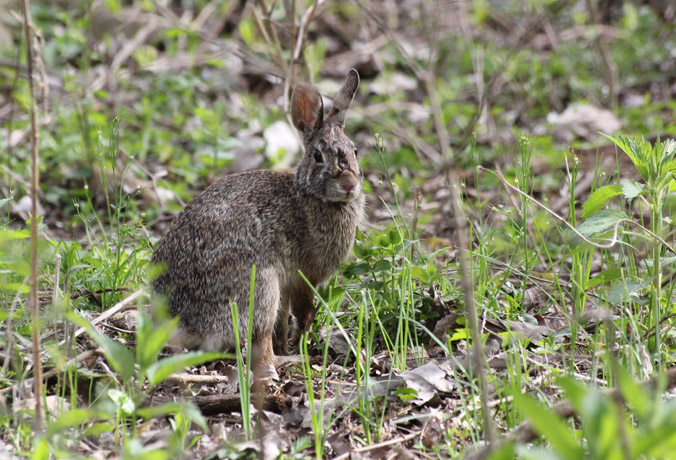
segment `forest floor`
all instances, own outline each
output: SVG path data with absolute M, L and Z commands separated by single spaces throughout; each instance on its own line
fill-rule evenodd
M 32 4 L 34 76 L 40 125 L 40 287 L 44 430 L 36 426 L 29 298 L 30 91 L 19 2 L 0 3 L 0 36 L 13 46 L 0 46 L 0 190 L 0 295 L 2 372 L 0 376 L 0 458 L 543 458 L 616 458 L 672 458 L 676 448 L 676 410 L 670 398 L 675 384 L 674 234 L 671 219 L 676 168 L 676 9 L 668 2 L 442 2 L 373 0 L 351 2 L 137 1 L 108 0 L 76 5 L 60 1 Z M 264 394 L 249 393 L 241 356 L 215 360 L 213 355 L 164 350 L 173 322 L 153 326 L 141 313 L 149 306 L 147 268 L 154 245 L 183 206 L 222 175 L 255 168 L 280 170 L 296 165 L 300 142 L 289 121 L 288 106 L 294 79 L 313 81 L 329 103 L 350 68 L 358 70 L 362 81 L 344 128 L 357 145 L 365 177 L 367 216 L 359 228 L 353 255 L 317 293 L 318 315 L 298 362 L 284 364 Z

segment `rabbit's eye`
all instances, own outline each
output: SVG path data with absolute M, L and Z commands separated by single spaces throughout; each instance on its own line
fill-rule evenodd
M 358 155 L 358 151 L 357 147 L 355 147 L 353 152 L 354 152 L 355 157 L 359 156 Z
M 314 149 L 313 154 L 314 159 L 316 163 L 323 163 L 323 158 L 322 154 L 319 149 Z

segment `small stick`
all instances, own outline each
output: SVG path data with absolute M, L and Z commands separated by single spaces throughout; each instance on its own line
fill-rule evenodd
M 39 129 L 37 117 L 37 108 L 34 85 L 31 25 L 29 0 L 22 0 L 26 47 L 29 89 L 31 96 L 31 106 L 30 110 L 31 124 L 32 177 L 31 186 L 31 216 L 30 220 L 31 242 L 30 247 L 31 259 L 30 264 L 31 268 L 30 285 L 30 303 L 32 311 L 32 334 L 34 369 L 35 424 L 36 431 L 41 431 L 42 427 L 42 371 L 40 345 L 40 319 L 37 266 L 38 262 L 38 238 L 37 223 L 38 219 L 39 157 L 38 143 L 39 137 Z
M 229 383 L 228 377 L 221 375 L 205 375 L 182 373 L 177 373 L 169 376 L 165 381 L 170 381 L 179 384 L 184 385 L 193 383 L 200 384 L 208 384 Z
M 145 292 L 142 288 L 116 304 L 105 312 L 101 314 L 89 322 L 94 325 L 108 318 L 128 306 L 141 295 Z M 79 328 L 74 334 L 73 338 L 77 338 L 85 332 L 86 332 L 84 328 Z M 60 346 L 65 344 L 65 339 L 59 343 Z
M 333 460 L 341 460 L 348 459 L 352 453 L 362 453 L 396 444 L 400 444 L 406 442 L 415 438 L 422 434 L 419 432 L 414 432 L 402 437 L 399 437 L 364 447 L 351 450 L 338 456 L 333 458 Z

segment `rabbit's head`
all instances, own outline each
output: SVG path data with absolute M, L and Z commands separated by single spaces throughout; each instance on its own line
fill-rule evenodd
M 292 119 L 295 126 L 303 134 L 305 151 L 296 171 L 295 184 L 301 190 L 326 202 L 348 202 L 360 196 L 362 192 L 363 174 L 357 159 L 357 147 L 343 132 L 345 116 L 359 85 L 359 76 L 356 70 L 350 69 L 346 80 L 335 99 L 326 119 L 324 117 L 322 98 L 317 89 L 311 85 L 300 84 L 295 88 L 291 102 Z

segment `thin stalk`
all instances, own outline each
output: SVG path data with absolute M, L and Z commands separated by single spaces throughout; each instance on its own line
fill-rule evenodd
M 30 250 L 31 254 L 30 301 L 32 313 L 32 337 L 34 368 L 35 424 L 36 431 L 42 429 L 42 372 L 40 346 L 40 316 L 38 296 L 38 275 L 37 271 L 38 261 L 38 235 L 37 231 L 38 213 L 39 167 L 39 128 L 37 118 L 37 108 L 34 85 L 32 45 L 30 26 L 30 9 L 29 0 L 23 0 L 22 4 L 23 10 L 27 60 L 29 89 L 31 96 L 31 134 L 32 170 L 31 193 L 31 214 L 30 225 L 31 239 Z
M 530 165 L 530 161 L 532 154 L 532 148 L 530 142 L 526 136 L 521 136 L 519 140 L 519 158 L 517 172 L 518 184 L 525 194 L 530 194 L 532 187 L 532 181 Z M 527 274 L 531 272 L 531 265 L 528 240 L 529 231 L 528 226 L 528 202 L 524 195 L 520 195 L 522 238 L 523 244 L 524 258 L 523 262 L 524 270 Z M 520 302 L 523 306 L 525 293 L 527 287 L 527 282 L 525 277 L 522 282 Z M 533 241 L 534 245 L 535 248 L 535 241 Z
M 242 355 L 240 336 L 238 308 L 237 304 L 233 302 L 230 303 L 231 314 L 233 321 L 233 330 L 234 334 L 240 392 L 240 401 L 243 427 L 246 439 L 251 441 L 252 435 L 250 412 L 250 388 L 249 373 L 251 368 L 252 340 L 252 318 L 256 268 L 254 264 L 252 267 L 248 313 L 247 343 L 247 354 L 245 358 Z
M 652 247 L 653 269 L 653 294 L 652 296 L 654 325 L 655 331 L 655 349 L 657 356 L 657 361 L 658 369 L 662 370 L 662 363 L 659 326 L 660 328 L 661 306 L 662 273 L 661 264 L 661 253 L 662 247 L 656 240 Z M 658 195 L 654 196 L 652 201 L 651 218 L 651 230 L 655 235 L 662 236 L 662 204 L 660 195 L 661 191 L 657 190 Z
M 582 284 L 581 265 L 581 259 L 579 251 L 573 250 L 571 256 L 571 260 L 572 317 L 570 321 L 571 332 L 570 365 L 569 371 L 574 372 L 574 357 L 577 353 L 578 331 L 577 316 L 582 313 L 584 299 L 580 298 L 584 295 L 584 289 Z M 568 203 L 569 205 L 568 214 L 572 226 L 577 227 L 576 217 L 575 198 L 575 189 L 578 171 L 578 161 L 577 157 L 573 157 L 572 167 L 568 169 L 569 193 L 569 198 Z M 566 156 L 566 164 L 568 167 L 568 159 Z M 565 300 L 562 304 L 565 306 Z
M 465 312 L 468 320 L 473 339 L 473 355 L 471 371 L 478 378 L 480 390 L 480 397 L 487 448 L 491 453 L 493 443 L 495 439 L 494 428 L 491 418 L 488 403 L 488 389 L 485 375 L 483 371 L 484 363 L 483 359 L 484 353 L 478 323 L 478 316 L 475 303 L 472 279 L 471 262 L 469 255 L 470 251 L 467 229 L 467 222 L 461 207 L 460 186 L 455 172 L 451 171 L 449 175 L 453 212 L 457 227 L 459 253 L 458 258 L 460 263 L 461 279 L 464 301 Z
M 308 335 L 305 331 L 301 337 L 301 347 L 300 345 L 301 360 L 303 367 L 306 392 L 311 413 L 311 421 L 314 438 L 315 458 L 319 460 L 323 459 L 323 446 L 322 442 L 321 429 L 323 425 L 323 409 L 321 407 L 318 415 L 312 381 L 312 369 L 307 348 Z

